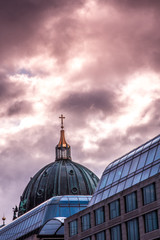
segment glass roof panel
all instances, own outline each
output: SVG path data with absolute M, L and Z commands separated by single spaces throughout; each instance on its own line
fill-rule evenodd
M 158 172 L 160 171 L 160 142 L 158 142 L 160 139 L 160 135 L 155 138 L 151 140 L 123 156 L 112 163 L 110 163 L 109 168 L 107 167 L 102 176 L 100 185 L 99 189 L 97 188 L 95 192 L 89 205 L 93 204 L 95 200 L 97 195 L 101 192 L 103 192 L 102 200 L 109 197 L 110 196 L 138 183 L 152 176 Z M 133 157 L 132 159 L 129 157 Z M 113 187 L 113 183 L 115 184 Z

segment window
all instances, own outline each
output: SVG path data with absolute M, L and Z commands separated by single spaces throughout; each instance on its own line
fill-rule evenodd
M 158 223 L 157 212 L 155 211 L 148 213 L 144 215 L 145 227 L 145 232 L 147 232 L 145 233 L 150 232 L 154 230 L 158 229 Z
M 127 239 L 130 240 L 139 240 L 139 234 L 138 219 L 136 218 L 134 219 L 133 219 L 127 222 Z
M 116 218 L 116 217 L 120 216 L 120 206 L 119 199 L 115 201 L 114 201 L 109 204 L 110 214 L 110 219 Z
M 100 232 L 95 235 L 95 239 L 98 240 L 105 240 L 106 239 L 105 236 L 105 231 L 101 231 L 103 232 Z
M 125 196 L 125 205 L 126 213 L 134 210 L 137 208 L 137 199 L 136 192 L 134 192 Z
M 69 235 L 72 236 L 76 235 L 78 232 L 78 224 L 77 220 L 75 220 L 69 223 Z
M 90 214 L 89 213 L 87 214 L 83 216 L 82 215 L 81 221 L 82 227 L 82 231 L 84 231 L 90 228 L 91 226 L 90 218 Z
M 145 205 L 150 203 L 156 200 L 156 199 L 155 184 L 153 183 L 143 188 L 143 204 Z
M 111 240 L 121 240 L 122 239 L 121 232 L 121 226 L 119 225 L 112 227 L 110 231 L 111 235 Z
M 101 207 L 95 210 L 95 225 L 98 225 L 104 222 L 105 221 L 104 208 L 105 207 Z

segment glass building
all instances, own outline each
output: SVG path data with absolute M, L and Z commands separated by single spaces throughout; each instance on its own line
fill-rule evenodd
M 66 235 L 65 240 L 78 240 L 82 239 L 97 240 L 101 239 L 120 240 L 160 240 L 160 190 L 159 186 L 160 180 L 160 135 L 158 136 L 109 164 L 104 171 L 94 194 L 86 209 L 66 219 L 65 224 Z M 84 231 L 81 230 L 84 229 L 82 220 L 85 215 L 91 216 L 88 220 L 90 228 L 89 228 Z M 77 221 L 77 226 L 79 226 L 75 232 L 77 232 L 74 236 L 70 235 L 70 230 L 72 221 Z
M 35 234 L 40 236 L 51 235 L 51 236 L 56 235 L 63 237 L 64 233 L 64 218 L 68 217 L 86 208 L 92 196 L 56 196 L 58 197 L 53 197 L 45 202 L 36 207 L 32 210 L 24 214 L 18 218 L 8 225 L 0 229 L 0 240 L 13 240 L 18 239 L 22 236 L 25 240 L 25 236 L 29 235 L 30 233 Z M 58 230 L 56 233 L 55 229 Z

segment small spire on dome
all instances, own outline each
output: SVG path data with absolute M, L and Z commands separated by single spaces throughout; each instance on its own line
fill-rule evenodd
M 4 215 L 3 214 L 2 220 L 3 222 L 3 226 L 5 226 L 5 221 L 6 219 Z
M 62 113 L 60 117 L 59 117 L 61 120 L 61 127 L 60 136 L 60 140 L 57 146 L 56 147 L 56 160 L 65 159 L 69 159 L 71 160 L 70 148 L 69 143 L 68 145 L 65 139 L 65 133 L 64 128 L 63 121 L 65 118 Z

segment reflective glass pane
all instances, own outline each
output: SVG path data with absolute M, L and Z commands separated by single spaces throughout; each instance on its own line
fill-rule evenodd
M 150 149 L 148 154 L 146 163 L 144 164 L 146 165 L 151 164 L 149 163 L 153 162 L 156 151 L 157 147 L 153 147 L 155 148 Z
M 111 184 L 113 180 L 115 173 L 116 170 L 114 170 L 110 172 L 109 175 L 106 185 L 107 186 Z
M 159 169 L 160 163 L 157 164 L 151 168 L 150 177 L 158 173 L 159 171 Z
M 134 185 L 140 182 L 140 180 L 142 173 L 138 173 L 140 174 L 136 174 L 134 177 L 132 185 Z
M 104 193 L 99 193 L 96 198 L 95 203 L 99 202 L 100 200 L 101 202 L 102 194 Z
M 144 167 L 146 160 L 148 152 L 144 152 L 146 153 L 141 154 L 139 162 L 137 169 L 137 170 L 143 167 Z
M 117 189 L 117 185 L 116 185 L 112 187 L 111 187 L 110 191 L 109 196 L 111 196 L 115 194 Z
M 125 185 L 124 189 L 125 187 L 125 189 L 130 187 L 131 185 L 132 187 L 133 178 L 135 177 L 130 177 L 132 178 L 127 179 Z
M 70 208 L 68 207 L 60 207 L 60 216 L 63 217 L 69 217 L 70 215 Z
M 118 184 L 117 193 L 123 190 L 124 189 L 125 181 L 122 182 Z
M 102 178 L 102 179 L 99 189 L 101 189 L 105 187 L 106 186 L 106 182 L 108 178 L 108 174 L 105 174 Z
M 155 161 L 159 159 L 160 159 L 160 145 L 158 145 L 158 147 L 155 157 L 154 161 L 155 159 Z
M 145 171 L 144 170 L 142 174 L 141 181 L 142 181 L 148 178 L 149 176 L 149 174 L 151 170 L 150 168 L 146 170 Z
M 102 199 L 106 199 L 107 198 L 109 194 L 110 188 L 108 189 L 103 192 L 103 196 Z
M 140 156 L 137 157 L 132 160 L 132 162 L 131 167 L 129 173 L 129 174 L 135 172 L 135 171 L 137 168 L 137 167 L 139 160 Z
M 158 142 L 158 141 L 160 137 L 159 136 L 155 138 L 152 142 L 152 144 L 156 142 Z
M 126 163 L 125 163 L 122 173 L 121 178 L 122 178 L 128 175 L 129 169 L 130 169 L 131 161 L 130 161 Z
M 123 165 L 117 168 L 115 176 L 113 182 L 114 182 L 120 179 L 123 167 Z

